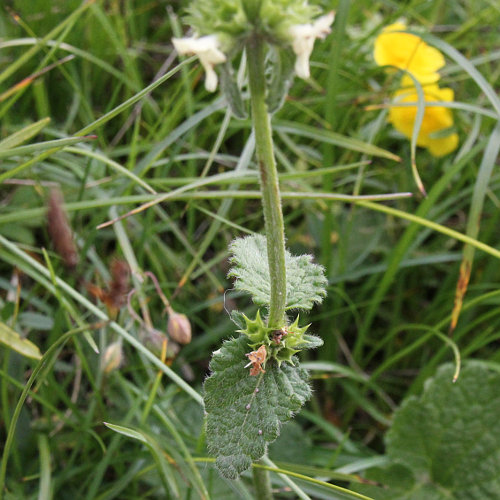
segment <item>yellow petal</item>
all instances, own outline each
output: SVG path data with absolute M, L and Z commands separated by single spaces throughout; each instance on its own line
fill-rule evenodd
M 456 149 L 458 145 L 459 141 L 458 134 L 454 133 L 445 137 L 436 139 L 429 138 L 427 147 L 429 151 L 433 156 L 437 157 L 441 157 L 450 153 Z
M 415 89 L 398 90 L 395 95 L 398 101 L 389 109 L 389 114 L 388 119 L 397 130 L 408 138 L 412 138 L 413 128 L 417 112 L 417 106 L 398 106 L 398 103 L 402 104 L 407 103 L 418 102 L 418 96 Z M 440 139 L 431 139 L 429 135 L 443 130 L 449 128 L 453 125 L 453 116 L 450 109 L 442 106 L 426 106 L 419 134 L 417 140 L 417 145 L 427 147 L 431 141 L 435 141 Z M 453 97 L 453 91 L 450 89 L 441 89 L 436 85 L 431 85 L 423 88 L 425 102 L 450 101 L 449 97 Z
M 400 33 L 399 30 L 405 30 L 406 26 L 401 23 L 395 23 L 385 28 L 375 41 L 374 52 L 374 57 L 377 64 L 383 66 L 387 65 L 410 71 L 420 82 L 431 83 L 439 80 L 438 70 L 444 66 L 445 62 L 444 57 L 440 51 L 428 45 L 419 37 L 415 35 L 407 33 Z

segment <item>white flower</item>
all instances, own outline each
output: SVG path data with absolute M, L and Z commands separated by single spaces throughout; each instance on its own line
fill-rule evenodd
M 335 15 L 333 11 L 317 19 L 314 23 L 294 25 L 290 27 L 289 32 L 292 38 L 292 47 L 297 57 L 295 65 L 295 73 L 301 78 L 306 79 L 310 77 L 309 64 L 309 60 L 316 38 L 324 39 L 331 31 L 330 27 L 334 20 Z
M 172 41 L 177 52 L 182 55 L 191 54 L 197 55 L 206 73 L 205 86 L 208 92 L 212 92 L 216 90 L 218 81 L 217 75 L 214 69 L 215 65 L 226 61 L 226 56 L 219 48 L 219 41 L 215 35 L 209 35 L 198 38 L 197 37 L 181 38 L 173 38 Z

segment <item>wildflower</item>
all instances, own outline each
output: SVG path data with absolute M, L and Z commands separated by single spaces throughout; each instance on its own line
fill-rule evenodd
M 173 38 L 172 41 L 177 52 L 182 55 L 191 54 L 197 55 L 206 73 L 205 87 L 209 92 L 213 92 L 217 89 L 218 78 L 214 68 L 215 65 L 226 61 L 226 56 L 220 49 L 220 44 L 216 35 L 209 35 L 201 37 Z
M 450 109 L 442 106 L 426 106 L 419 134 L 417 140 L 417 145 L 427 148 L 434 157 L 441 157 L 455 150 L 458 144 L 458 135 L 449 131 L 453 125 L 453 117 Z M 395 93 L 396 103 L 389 109 L 389 120 L 396 129 L 407 137 L 411 139 L 417 112 L 417 105 L 411 106 L 398 106 L 398 103 L 418 103 L 418 94 L 409 77 L 405 76 L 402 80 L 402 88 Z M 436 84 L 431 84 L 423 87 L 425 103 L 438 102 L 452 102 L 454 98 L 453 90 L 449 88 L 441 88 Z
M 312 23 L 294 25 L 289 28 L 289 33 L 292 39 L 292 48 L 297 57 L 295 65 L 295 73 L 301 78 L 306 79 L 310 77 L 309 63 L 309 59 L 312 52 L 315 40 L 318 38 L 324 39 L 331 31 L 330 27 L 334 20 L 334 11 L 331 12 L 319 18 Z
M 214 66 L 232 59 L 239 50 L 252 44 L 252 40 L 259 38 L 283 51 L 288 51 L 291 46 L 296 56 L 295 71 L 300 78 L 309 78 L 309 60 L 316 38 L 326 38 L 334 19 L 334 12 L 317 18 L 321 11 L 317 6 L 311 5 L 305 0 L 243 0 L 239 1 L 229 0 L 195 0 L 189 5 L 187 20 L 197 35 L 191 38 L 173 39 L 174 46 L 180 54 L 194 54 L 198 56 L 206 72 L 205 86 L 210 92 L 216 89 L 218 81 Z M 239 92 L 235 84 L 226 85 L 224 90 L 231 106 L 236 109 L 233 105 L 234 94 Z M 292 68 L 286 65 L 286 71 L 292 72 Z M 288 73 L 284 78 L 289 78 Z
M 414 75 L 416 79 L 423 83 L 433 83 L 439 80 L 438 70 L 445 65 L 444 57 L 439 50 L 426 44 L 420 37 L 412 34 L 397 32 L 406 29 L 405 23 L 395 23 L 384 28 L 382 32 L 375 40 L 374 55 L 375 62 L 381 66 L 393 66 L 400 69 L 406 70 Z

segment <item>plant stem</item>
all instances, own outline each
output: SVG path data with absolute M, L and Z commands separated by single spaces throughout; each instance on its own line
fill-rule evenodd
M 259 500 L 272 500 L 273 498 L 271 487 L 269 472 L 268 470 L 257 467 L 252 468 L 254 487 L 255 485 L 255 498 Z M 264 465 L 264 461 L 260 460 L 257 463 Z
M 265 100 L 266 94 L 266 82 L 264 72 L 264 42 L 256 32 L 246 45 L 247 55 L 250 93 L 253 125 L 255 132 L 256 148 L 260 174 L 260 183 L 264 216 L 271 289 L 268 326 L 272 327 L 281 328 L 284 324 L 286 297 L 285 237 L 278 178 L 276 164 L 273 151 L 272 132 L 270 118 Z

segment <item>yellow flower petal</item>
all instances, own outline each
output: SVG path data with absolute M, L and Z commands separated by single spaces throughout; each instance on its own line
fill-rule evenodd
M 387 65 L 406 70 L 412 73 L 417 79 L 423 83 L 429 83 L 436 82 L 439 78 L 438 70 L 444 66 L 445 62 L 444 57 L 440 51 L 428 45 L 418 36 L 411 34 L 397 32 L 407 28 L 403 23 L 395 23 L 387 26 L 375 40 L 374 55 L 375 60 L 378 65 L 383 66 Z
M 419 134 L 417 140 L 417 145 L 428 148 L 433 156 L 442 156 L 454 150 L 458 144 L 458 135 L 454 134 L 441 138 L 434 138 L 430 136 L 453 126 L 453 116 L 451 110 L 443 106 L 426 106 Z M 396 101 L 390 109 L 388 118 L 396 130 L 411 139 L 417 112 L 417 105 L 411 106 L 398 106 L 398 104 L 418 102 L 418 95 L 414 86 L 398 90 L 395 94 Z M 435 84 L 423 86 L 424 98 L 426 103 L 431 102 L 444 101 L 449 102 L 453 100 L 453 90 L 448 88 L 440 88 Z M 402 82 L 409 83 L 403 77 Z
M 432 155 L 436 157 L 440 157 L 448 154 L 455 150 L 458 146 L 459 140 L 458 134 L 453 133 L 445 137 L 436 139 L 430 138 L 429 139 L 427 147 L 429 151 Z

